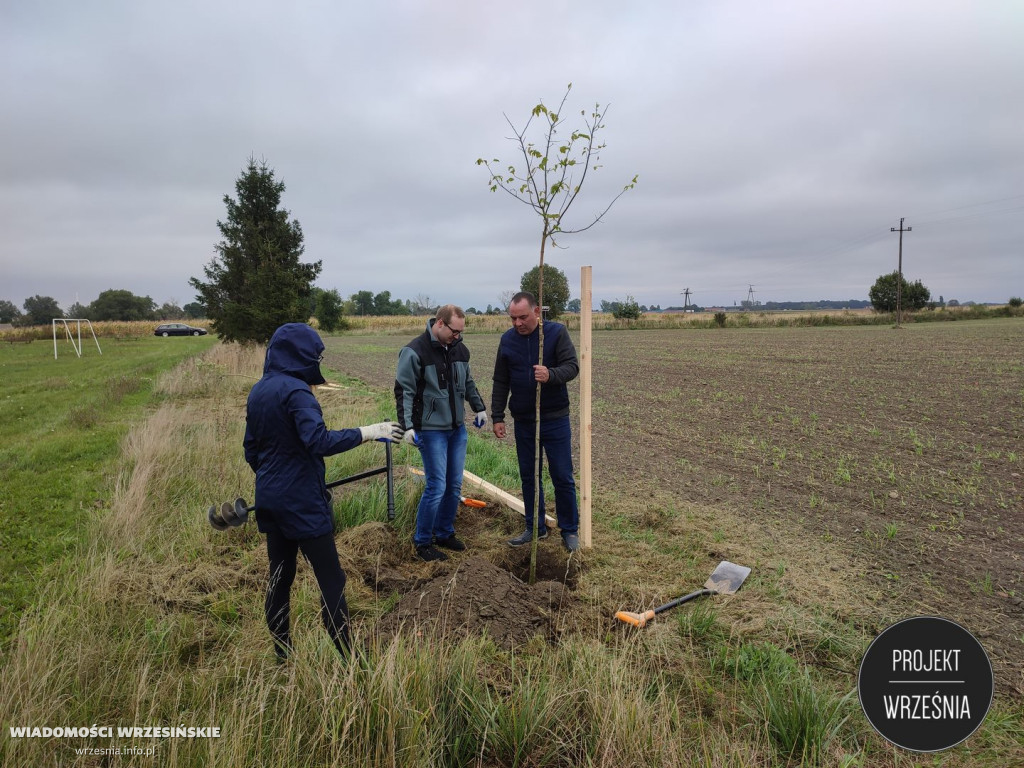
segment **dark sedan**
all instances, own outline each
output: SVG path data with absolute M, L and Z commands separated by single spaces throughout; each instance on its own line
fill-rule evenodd
M 195 327 L 180 323 L 169 323 L 159 325 L 154 332 L 156 336 L 199 336 L 207 334 L 207 330 L 202 328 Z

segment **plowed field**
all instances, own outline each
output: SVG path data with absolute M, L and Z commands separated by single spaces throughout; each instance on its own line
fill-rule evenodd
M 677 545 L 658 531 L 657 518 L 673 504 L 686 509 L 693 538 L 712 556 L 752 558 L 756 573 L 770 566 L 778 577 L 774 593 L 763 581 L 757 608 L 765 615 L 794 600 L 807 612 L 822 611 L 874 634 L 896 618 L 923 614 L 940 615 L 959 622 L 979 638 L 993 660 L 998 694 L 1024 696 L 1024 322 L 1011 319 L 887 327 L 630 331 L 594 333 L 593 425 L 595 549 L 629 553 L 629 542 L 615 540 L 619 516 L 645 506 L 653 524 L 643 552 L 652 582 L 658 582 L 658 553 Z M 329 367 L 390 390 L 398 349 L 410 339 L 400 336 L 352 336 L 327 339 Z M 466 335 L 477 384 L 488 401 L 497 335 Z

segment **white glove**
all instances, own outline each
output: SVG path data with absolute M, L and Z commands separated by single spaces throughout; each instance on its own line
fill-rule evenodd
M 402 437 L 402 441 L 410 445 L 417 447 L 421 445 L 419 437 L 414 429 L 407 430 Z
M 487 414 L 485 410 L 476 413 L 473 421 L 473 425 L 478 429 L 482 428 L 486 425 L 487 421 Z
M 396 443 L 402 439 L 402 429 L 397 423 L 389 421 L 379 423 L 367 426 L 359 427 L 361 434 L 363 443 L 373 440 Z

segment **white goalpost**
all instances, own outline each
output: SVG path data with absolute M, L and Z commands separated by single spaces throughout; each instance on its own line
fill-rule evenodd
M 58 355 L 57 336 L 58 323 L 62 323 L 67 339 L 75 350 L 78 357 L 80 358 L 82 353 L 82 342 L 81 333 L 82 323 L 86 323 L 91 334 L 95 342 L 100 355 L 102 355 L 102 351 L 90 320 L 84 319 L 61 318 L 52 320 L 54 348 L 54 356 L 56 360 Z M 69 323 L 75 323 L 77 327 L 77 343 L 75 336 L 70 329 Z

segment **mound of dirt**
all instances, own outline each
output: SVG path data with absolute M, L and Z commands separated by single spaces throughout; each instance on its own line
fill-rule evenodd
M 469 557 L 448 572 L 434 577 L 402 597 L 395 609 L 381 620 L 379 628 L 382 634 L 393 634 L 404 631 L 433 633 L 443 637 L 481 635 L 487 635 L 500 647 L 507 649 L 526 643 L 538 633 L 550 641 L 556 632 L 554 621 L 563 599 L 565 587 L 558 581 L 542 581 L 529 586 L 508 572 L 479 557 Z

